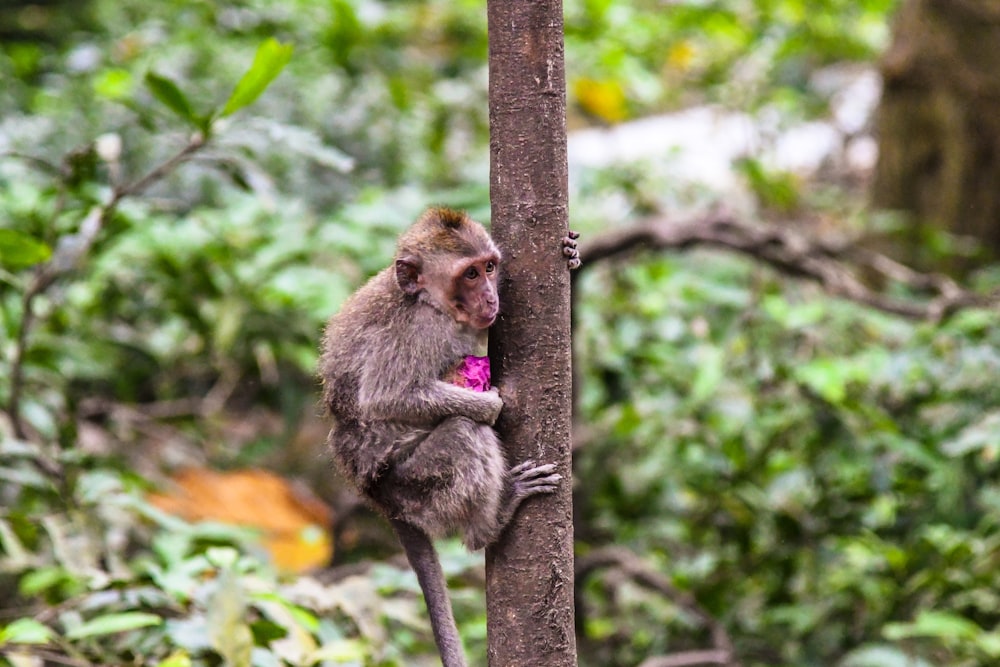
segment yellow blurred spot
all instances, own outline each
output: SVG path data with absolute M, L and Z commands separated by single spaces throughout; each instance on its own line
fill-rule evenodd
M 621 86 L 617 81 L 582 78 L 575 81 L 573 88 L 574 97 L 581 108 L 587 113 L 609 123 L 618 123 L 628 118 L 627 99 Z
M 682 71 L 686 71 L 692 67 L 696 54 L 696 50 L 692 43 L 686 40 L 673 44 L 670 48 L 667 55 L 667 64 L 674 69 Z
M 223 472 L 188 467 L 173 476 L 174 487 L 164 493 L 152 494 L 149 499 L 154 506 L 190 521 L 216 521 L 253 528 L 261 532 L 263 545 L 277 568 L 290 572 L 300 572 L 328 564 L 334 551 L 330 530 L 332 518 L 329 508 L 311 493 L 270 472 L 259 470 L 246 470 Z

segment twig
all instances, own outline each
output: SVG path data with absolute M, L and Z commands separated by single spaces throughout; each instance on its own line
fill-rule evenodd
M 18 645 L 7 647 L 0 647 L 0 655 L 30 655 L 41 659 L 45 662 L 66 665 L 70 667 L 95 667 L 95 664 L 85 659 L 79 659 L 64 655 L 48 649 L 36 646 L 28 645 Z
M 724 665 L 729 664 L 730 657 L 727 652 L 719 650 L 701 650 L 680 652 L 664 656 L 656 656 L 646 659 L 638 667 L 692 667 L 698 665 Z
M 205 146 L 207 139 L 202 133 L 196 133 L 191 137 L 186 145 L 177 153 L 163 163 L 154 168 L 142 177 L 131 183 L 120 187 L 116 189 L 108 206 L 115 206 L 122 198 L 139 194 L 157 181 L 163 178 L 198 151 Z
M 659 217 L 646 220 L 620 231 L 609 233 L 582 245 L 581 254 L 584 269 L 600 261 L 643 250 L 686 249 L 697 246 L 715 247 L 739 253 L 765 263 L 788 275 L 814 281 L 830 294 L 888 313 L 912 319 L 939 321 L 963 308 L 995 306 L 1000 302 L 1000 291 L 984 295 L 964 289 L 945 275 L 920 273 L 876 252 L 849 244 L 836 244 L 815 239 L 786 230 L 740 222 L 727 215 L 712 215 L 690 222 L 675 222 Z M 860 276 L 862 269 L 930 296 L 923 300 L 907 300 L 891 297 L 867 287 Z
M 182 149 L 143 176 L 132 182 L 115 188 L 107 203 L 93 207 L 81 223 L 77 233 L 61 238 L 52 259 L 37 267 L 22 296 L 22 315 L 15 340 L 10 367 L 10 392 L 6 408 L 15 437 L 22 439 L 28 436 L 22 419 L 20 402 L 24 384 L 24 365 L 29 335 L 36 319 L 34 304 L 36 299 L 61 277 L 77 267 L 90 250 L 105 223 L 123 199 L 140 193 L 175 169 L 206 144 L 206 137 L 200 133 L 192 136 Z M 35 160 L 46 165 L 45 161 Z
M 40 170 L 55 176 L 60 176 L 64 175 L 63 170 L 57 165 L 43 158 L 36 156 L 15 151 L 5 151 L 0 153 L 0 158 L 10 158 L 19 160 L 30 164 Z
M 575 571 L 576 582 L 575 586 L 579 590 L 584 580 L 595 571 L 611 567 L 619 569 L 637 584 L 661 594 L 701 623 L 711 634 L 713 650 L 685 652 L 654 658 L 658 660 L 675 660 L 671 662 L 652 663 L 658 667 L 681 667 L 685 665 L 714 664 L 738 667 L 738 663 L 734 656 L 732 641 L 723 625 L 698 603 L 694 596 L 677 588 L 662 574 L 652 569 L 631 551 L 620 547 L 607 547 L 596 550 L 577 560 Z M 651 667 L 644 662 L 642 667 Z

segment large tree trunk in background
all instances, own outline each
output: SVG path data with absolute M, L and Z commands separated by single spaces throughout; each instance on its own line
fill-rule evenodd
M 501 315 L 490 336 L 490 356 L 505 405 L 497 425 L 512 461 L 555 462 L 564 479 L 557 493 L 527 499 L 500 540 L 486 554 L 489 663 L 492 667 L 567 667 L 576 665 L 573 604 L 574 587 L 570 429 L 571 395 L 570 278 L 560 244 L 567 231 L 568 213 L 562 8 L 560 0 L 489 0 L 487 5 L 489 37 L 492 233 L 504 255 L 500 285 Z
M 975 237 L 992 253 L 1000 253 L 1000 0 L 904 0 L 894 26 L 894 40 L 881 65 L 885 87 L 877 118 L 880 141 L 880 155 L 874 182 L 873 203 L 879 207 L 899 209 L 914 215 L 917 221 L 931 223 L 955 234 Z
M 95 28 L 96 22 L 92 15 L 92 3 L 88 0 L 1 0 L 0 5 L 0 43 L 7 44 L 18 42 L 46 42 L 58 44 L 71 42 L 70 36 L 80 30 L 90 30 Z

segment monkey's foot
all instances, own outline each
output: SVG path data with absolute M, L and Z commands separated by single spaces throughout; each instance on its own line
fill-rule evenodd
M 551 464 L 536 465 L 529 460 L 510 468 L 508 472 L 509 484 L 494 523 L 488 532 L 482 530 L 474 532 L 467 530 L 465 539 L 468 547 L 473 551 L 495 542 L 501 531 L 505 528 L 523 500 L 534 495 L 554 492 L 562 479 L 561 475 L 554 472 L 558 466 Z
M 558 488 L 558 484 L 562 479 L 561 475 L 554 472 L 558 466 L 554 464 L 545 464 L 536 466 L 534 462 L 529 460 L 511 468 L 509 472 L 514 497 L 522 498 L 541 493 L 552 493 Z

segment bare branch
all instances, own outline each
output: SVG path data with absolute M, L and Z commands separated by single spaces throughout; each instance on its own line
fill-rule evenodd
M 180 165 L 198 151 L 205 146 L 207 139 L 203 134 L 197 133 L 191 136 L 187 144 L 173 156 L 154 168 L 142 177 L 115 190 L 111 202 L 107 207 L 112 207 L 125 197 L 139 194 L 156 182 L 168 175 Z
M 939 321 L 963 308 L 996 306 L 1000 301 L 1000 292 L 981 294 L 963 288 L 945 275 L 920 273 L 882 254 L 847 243 L 839 244 L 812 238 L 787 230 L 741 222 L 727 215 L 712 215 L 689 222 L 676 222 L 660 217 L 648 219 L 623 230 L 609 233 L 582 245 L 583 268 L 591 267 L 596 262 L 643 250 L 683 250 L 697 246 L 713 247 L 739 253 L 765 263 L 787 275 L 814 281 L 830 294 L 888 313 L 912 319 Z M 867 273 L 903 285 L 918 293 L 926 294 L 926 298 L 908 300 L 888 296 L 867 286 L 861 276 Z
M 63 176 L 63 171 L 59 166 L 40 157 L 15 151 L 4 151 L 0 153 L 0 158 L 8 158 L 20 160 L 31 165 L 37 169 L 48 173 L 54 176 Z
M 702 650 L 700 651 L 688 651 L 675 653 L 663 656 L 656 656 L 646 659 L 638 667 L 692 667 L 698 665 L 729 665 L 730 656 L 726 651 L 716 650 Z
M 650 567 L 631 551 L 620 547 L 604 547 L 577 559 L 575 570 L 575 586 L 578 591 L 586 578 L 599 569 L 615 568 L 621 571 L 637 584 L 661 594 L 698 621 L 710 632 L 714 650 L 685 652 L 655 658 L 650 660 L 673 660 L 676 662 L 654 662 L 655 667 L 665 667 L 704 664 L 717 664 L 735 667 L 739 665 L 734 656 L 732 642 L 724 626 L 697 602 L 694 596 L 675 587 L 670 580 Z M 651 667 L 646 660 L 642 667 Z
M 93 207 L 82 221 L 77 232 L 61 238 L 50 260 L 37 267 L 22 296 L 22 315 L 20 320 L 10 364 L 10 392 L 5 410 L 8 414 L 15 437 L 23 439 L 28 436 L 21 415 L 20 403 L 24 382 L 24 366 L 29 334 L 36 320 L 35 300 L 61 277 L 75 269 L 89 252 L 106 222 L 123 199 L 140 193 L 156 182 L 169 174 L 206 144 L 206 137 L 199 133 L 192 136 L 182 149 L 141 177 L 131 183 L 115 188 L 110 199 L 104 204 Z

